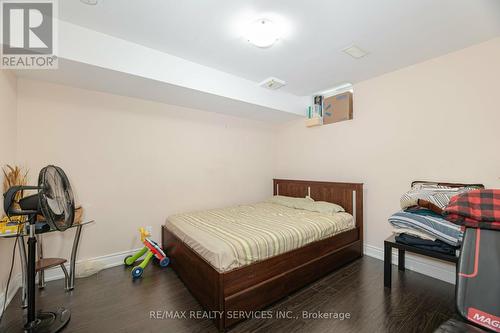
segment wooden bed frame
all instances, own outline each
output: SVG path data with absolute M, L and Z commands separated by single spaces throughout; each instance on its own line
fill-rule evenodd
M 274 195 L 282 195 L 296 197 L 304 197 L 309 194 L 313 199 L 335 203 L 340 205 L 355 218 L 356 228 L 310 244 L 283 254 L 272 257 L 262 261 L 226 272 L 220 273 L 189 247 L 180 240 L 164 226 L 162 226 L 162 244 L 171 260 L 171 266 L 205 310 L 224 314 L 213 321 L 221 332 L 245 318 L 235 318 L 233 311 L 249 311 L 262 309 L 347 263 L 361 257 L 363 253 L 363 184 L 274 179 L 273 183 Z

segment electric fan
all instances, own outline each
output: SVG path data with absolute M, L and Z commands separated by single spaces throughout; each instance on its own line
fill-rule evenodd
M 61 307 L 55 311 L 36 312 L 35 303 L 35 277 L 36 249 L 35 224 L 39 214 L 43 215 L 47 224 L 53 229 L 63 231 L 72 226 L 74 218 L 74 198 L 68 178 L 62 169 L 56 166 L 50 165 L 41 170 L 39 174 L 38 186 L 16 186 L 9 189 L 4 195 L 4 210 L 8 216 L 27 216 L 28 241 L 27 284 L 27 296 L 28 300 L 27 319 L 23 328 L 16 325 L 7 328 L 7 332 L 51 333 L 60 331 L 70 321 L 70 311 Z M 19 208 L 14 207 L 15 197 L 19 191 L 37 190 L 36 194 L 30 195 L 19 200 Z

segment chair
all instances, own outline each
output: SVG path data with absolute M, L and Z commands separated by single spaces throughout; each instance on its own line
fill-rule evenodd
M 43 289 L 45 286 L 45 277 L 44 270 L 54 267 L 60 266 L 64 274 L 65 278 L 65 289 L 69 291 L 70 282 L 70 278 L 67 270 L 65 266 L 67 260 L 63 258 L 44 258 L 43 253 L 43 238 L 42 234 L 37 234 L 37 245 L 38 243 L 37 255 L 38 259 L 36 263 L 35 269 L 38 274 L 38 285 L 39 289 Z

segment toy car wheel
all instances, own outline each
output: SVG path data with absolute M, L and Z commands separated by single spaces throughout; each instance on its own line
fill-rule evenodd
M 132 269 L 132 276 L 134 279 L 139 278 L 142 276 L 143 272 L 143 268 L 139 266 L 137 266 Z
M 134 256 L 131 255 L 129 255 L 125 257 L 124 260 L 124 264 L 128 266 L 132 265 L 133 263 L 134 262 L 129 263 L 128 260 Z
M 161 267 L 167 267 L 169 265 L 170 261 L 168 257 L 163 257 L 165 258 L 161 259 L 159 263 Z

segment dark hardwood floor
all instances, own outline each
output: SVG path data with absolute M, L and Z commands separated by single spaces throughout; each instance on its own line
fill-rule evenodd
M 383 265 L 381 261 L 365 256 L 286 298 L 266 310 L 279 311 L 292 311 L 294 319 L 250 319 L 234 327 L 230 332 L 371 332 L 431 332 L 450 317 L 458 318 L 454 310 L 454 286 L 408 270 L 403 274 L 393 265 L 393 290 L 383 289 Z M 150 311 L 194 311 L 202 309 L 171 269 L 163 269 L 152 265 L 145 270 L 142 280 L 131 281 L 129 268 L 119 267 L 104 270 L 93 276 L 77 280 L 75 291 L 64 292 L 63 280 L 49 282 L 44 290 L 39 291 L 37 308 L 46 309 L 64 305 L 72 310 L 72 319 L 63 332 L 217 332 L 210 319 L 150 319 Z M 302 311 L 309 313 L 350 313 L 351 319 L 302 319 Z M 21 317 L 19 293 L 7 308 L 3 324 Z

